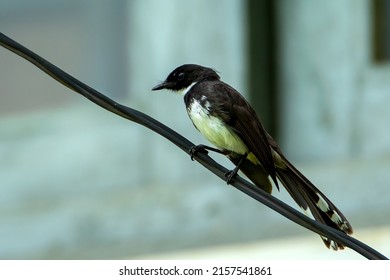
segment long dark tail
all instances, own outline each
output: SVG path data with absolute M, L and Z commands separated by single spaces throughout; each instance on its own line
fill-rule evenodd
M 352 234 L 353 230 L 349 222 L 337 207 L 318 189 L 300 172 L 286 159 L 281 155 L 284 165 L 283 167 L 277 167 L 276 174 L 277 172 L 277 177 L 292 197 L 300 207 L 306 211 L 309 210 L 313 216 L 317 221 L 342 231 L 347 234 Z M 343 244 L 338 243 L 325 237 L 321 236 L 326 246 L 335 250 L 342 249 L 344 248 Z
M 277 177 L 294 200 L 304 211 L 309 212 L 313 215 L 314 219 L 321 223 L 328 225 L 347 234 L 352 234 L 353 230 L 349 222 L 337 207 L 318 189 L 298 170 L 285 158 L 276 143 L 270 137 L 270 142 L 274 151 L 274 157 Z M 257 186 L 271 194 L 272 186 L 269 180 L 268 172 L 260 165 L 255 164 L 247 159 L 240 165 L 240 170 Z M 344 245 L 321 235 L 323 241 L 327 247 L 336 250 L 344 248 Z M 233 154 L 227 156 L 236 165 L 240 162 L 241 156 Z

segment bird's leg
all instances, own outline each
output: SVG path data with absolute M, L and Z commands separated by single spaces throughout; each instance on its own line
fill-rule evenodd
M 236 167 L 232 170 L 228 171 L 225 173 L 225 177 L 227 178 L 227 184 L 231 184 L 230 183 L 233 178 L 238 172 L 242 164 L 247 157 L 248 154 L 246 152 L 241 158 L 239 162 Z
M 189 153 L 192 161 L 193 159 L 194 161 L 194 156 L 199 152 L 201 152 L 207 154 L 208 154 L 208 150 L 211 151 L 225 155 L 229 154 L 228 153 L 220 150 L 219 149 L 208 146 L 201 144 L 200 145 L 192 146 L 189 151 Z

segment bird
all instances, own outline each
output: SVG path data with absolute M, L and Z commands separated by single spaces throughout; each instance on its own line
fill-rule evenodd
M 247 100 L 235 89 L 221 80 L 217 71 L 211 68 L 195 64 L 184 64 L 173 70 L 164 81 L 152 88 L 153 91 L 166 89 L 184 96 L 184 101 L 188 115 L 196 129 L 215 147 L 208 146 L 203 144 L 192 147 L 189 152 L 192 160 L 196 153 L 201 152 L 213 151 L 225 155 L 235 165 L 234 169 L 226 173 L 227 183 L 231 181 L 239 170 L 256 186 L 271 194 L 272 190 L 271 180 L 279 191 L 279 182 L 280 182 L 300 208 L 312 215 L 315 220 L 349 235 L 353 233 L 352 226 L 339 209 L 307 178 L 286 158 L 278 144 L 267 132 L 263 126 L 258 115 Z M 320 235 L 326 246 L 335 250 L 344 249 L 345 245 Z

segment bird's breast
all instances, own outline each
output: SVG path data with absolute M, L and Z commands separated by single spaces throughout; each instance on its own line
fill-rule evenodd
M 188 114 L 194 125 L 201 133 L 206 139 L 220 149 L 225 150 L 232 151 L 238 154 L 244 154 L 248 152 L 248 148 L 242 141 L 238 135 L 228 126 L 224 123 L 222 119 L 214 116 L 218 114 L 210 114 L 210 110 L 213 110 L 212 105 L 208 102 L 206 97 L 202 96 L 201 100 L 192 99 L 187 108 Z

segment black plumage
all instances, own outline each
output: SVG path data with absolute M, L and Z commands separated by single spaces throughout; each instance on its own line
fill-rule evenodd
M 188 114 L 194 125 L 207 139 L 217 147 L 219 152 L 224 154 L 257 186 L 271 194 L 272 186 L 268 178 L 269 176 L 278 188 L 278 179 L 298 205 L 305 210 L 309 210 L 317 221 L 342 231 L 347 234 L 352 234 L 352 227 L 345 217 L 332 202 L 286 159 L 277 143 L 265 130 L 259 118 L 254 110 L 242 95 L 229 85 L 221 81 L 219 76 L 214 69 L 193 64 L 187 64 L 179 67 L 170 73 L 165 81 L 153 88 L 153 90 L 166 89 L 184 93 L 184 100 Z M 344 249 L 343 245 L 322 236 L 325 246 L 335 249 Z

